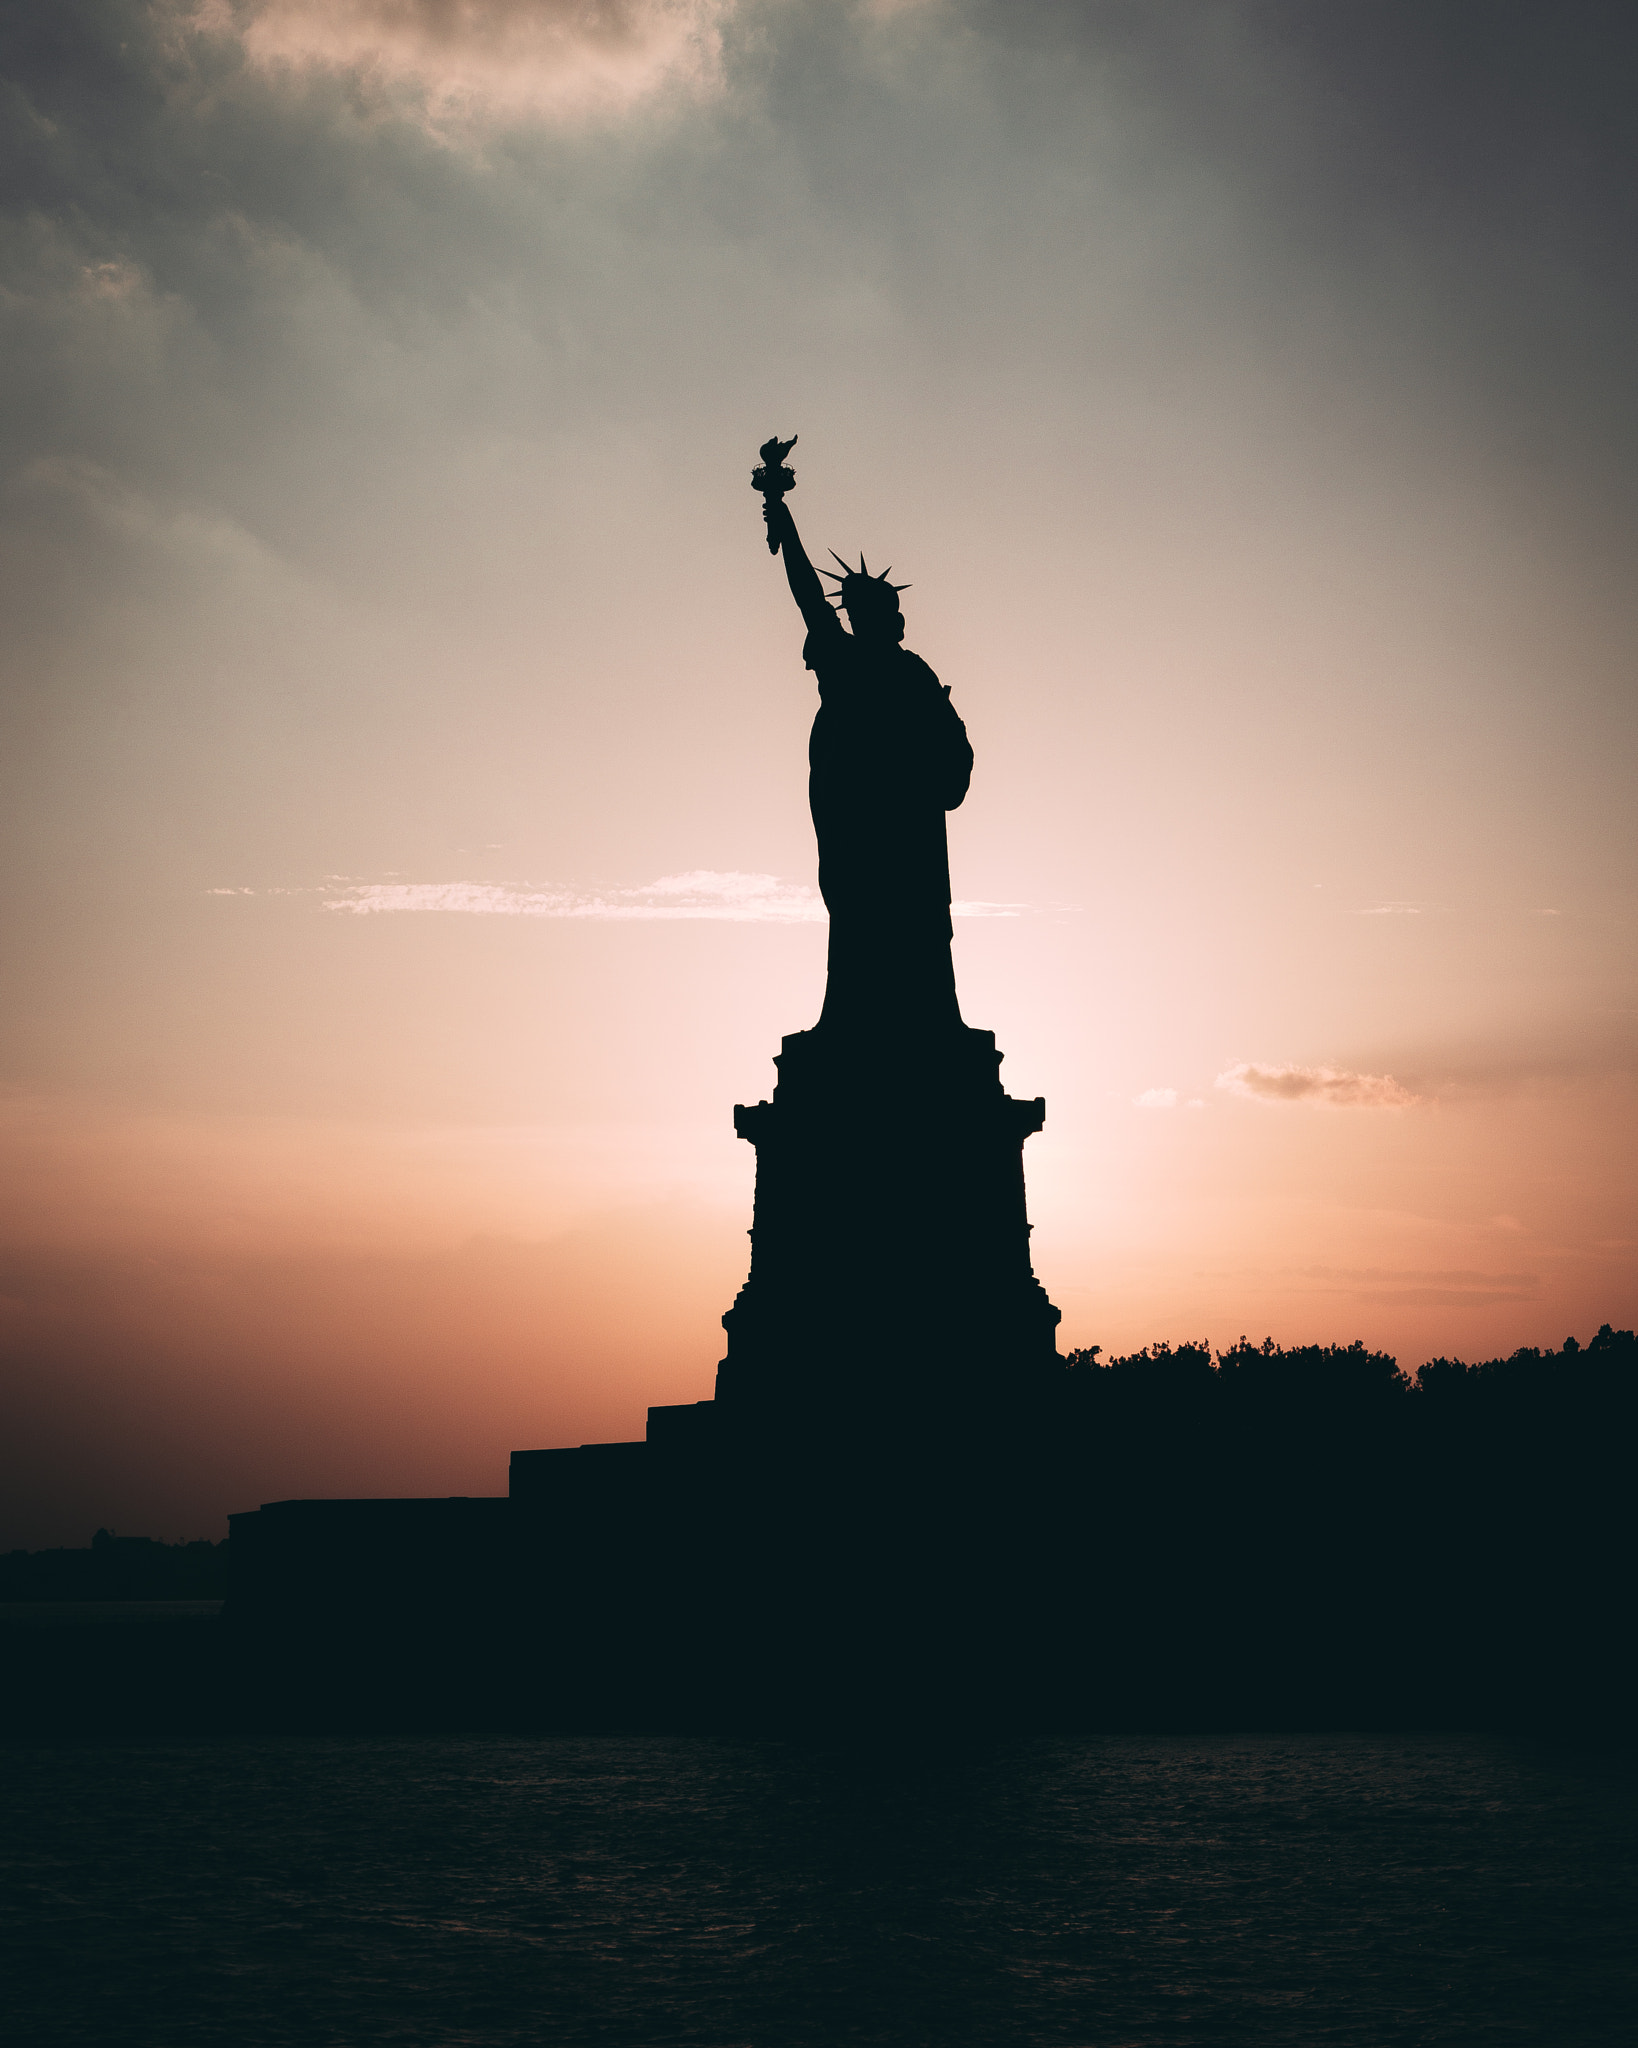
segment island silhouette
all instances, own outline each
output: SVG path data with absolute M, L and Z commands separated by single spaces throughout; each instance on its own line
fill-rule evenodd
M 757 1161 L 750 1272 L 723 1319 L 727 1341 L 712 1400 L 651 1407 L 642 1441 L 513 1451 L 506 1497 L 291 1500 L 232 1515 L 219 1711 L 237 1725 L 697 1728 L 1005 1725 L 1137 1728 L 1624 1724 L 1631 1719 L 1632 1450 L 1638 1347 L 1630 1330 L 1473 1366 L 1440 1358 L 1411 1375 L 1366 1346 L 1156 1344 L 1124 1357 L 1055 1349 L 1059 1315 L 1031 1267 L 1022 1152 L 1046 1105 L 1005 1093 L 994 1035 L 962 1021 L 952 963 L 946 814 L 966 800 L 975 761 L 948 687 L 906 646 L 900 584 L 838 556 L 828 598 L 789 509 L 791 441 L 771 440 L 752 479 L 804 627 L 803 658 L 818 685 L 808 783 L 830 942 L 819 1018 L 783 1039 L 771 1097 L 732 1112 Z M 113 1584 L 106 1540 L 94 1566 L 11 1564 L 13 1588 Z M 61 1724 L 88 1713 L 68 1662 L 54 1699 Z

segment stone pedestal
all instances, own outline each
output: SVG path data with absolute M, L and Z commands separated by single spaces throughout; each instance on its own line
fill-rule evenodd
M 909 1043 L 816 1029 L 784 1038 L 773 1100 L 734 1109 L 735 1127 L 758 1151 L 751 1272 L 724 1321 L 729 1344 L 716 1381 L 720 1421 L 832 1423 L 850 1432 L 896 1421 L 926 1428 L 956 1405 L 969 1420 L 1028 1399 L 1059 1369 L 1054 1337 L 1060 1315 L 1032 1273 L 1022 1160 L 1022 1142 L 1044 1123 L 1044 1100 L 1015 1101 L 1001 1087 L 994 1035 L 957 1024 Z

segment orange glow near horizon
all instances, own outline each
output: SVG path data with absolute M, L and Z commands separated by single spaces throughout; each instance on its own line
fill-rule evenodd
M 1025 1154 L 1038 1276 L 1064 1313 L 1061 1349 L 1241 1336 L 1481 1358 L 1638 1321 L 1634 1172 L 1631 509 L 1608 468 L 1591 384 L 1521 381 L 1495 295 L 1557 305 L 1541 278 L 1453 279 L 1468 240 L 1429 214 L 1356 239 L 1359 193 L 1306 177 L 1303 80 L 1248 32 L 1211 74 L 1229 112 L 1214 142 L 1152 71 L 923 7 L 627 6 L 579 31 L 583 9 L 446 9 L 164 8 L 119 61 L 169 79 L 159 151 L 204 169 L 196 218 L 37 217 L 14 298 L 31 421 L 5 475 L 9 1014 L 0 1030 L 0 1335 L 14 1429 L 0 1544 L 221 1533 L 226 1512 L 297 1494 L 501 1492 L 511 1448 L 640 1435 L 648 1404 L 706 1397 L 746 1255 L 754 1161 L 730 1110 L 770 1092 L 779 1037 L 815 1021 L 825 961 L 804 784 L 813 681 L 747 478 L 760 440 L 800 429 L 793 510 L 808 542 L 895 563 L 914 647 L 950 685 L 978 763 L 950 834 L 962 1010 L 1004 1049 L 1006 1086 L 1049 1107 Z

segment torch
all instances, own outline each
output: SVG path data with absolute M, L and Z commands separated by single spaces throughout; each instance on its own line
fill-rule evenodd
M 781 441 L 776 437 L 763 444 L 759 451 L 763 461 L 752 473 L 752 487 L 764 495 L 766 505 L 782 502 L 785 494 L 794 489 L 796 480 L 793 471 L 785 465 L 785 459 L 798 437 L 793 435 L 789 441 Z M 778 554 L 780 541 L 770 523 L 768 546 L 771 554 Z

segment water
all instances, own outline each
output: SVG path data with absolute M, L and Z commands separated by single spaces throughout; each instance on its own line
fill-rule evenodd
M 109 1628 L 135 1629 L 149 1632 L 162 1627 L 215 1622 L 226 1604 L 220 1599 L 185 1601 L 176 1600 L 154 1601 L 132 1600 L 89 1601 L 0 1601 L 0 1642 L 13 1629 L 103 1631 Z
M 806 2044 L 1178 2044 L 1606 2044 L 1634 2039 L 1637 1774 L 1630 1758 L 1483 1737 L 1092 1738 L 852 1751 L 762 1740 L 480 1737 L 14 1741 L 0 1751 L 0 1945 L 9 2043 L 231 2044 L 622 2044 L 622 2048 L 806 2048 Z

